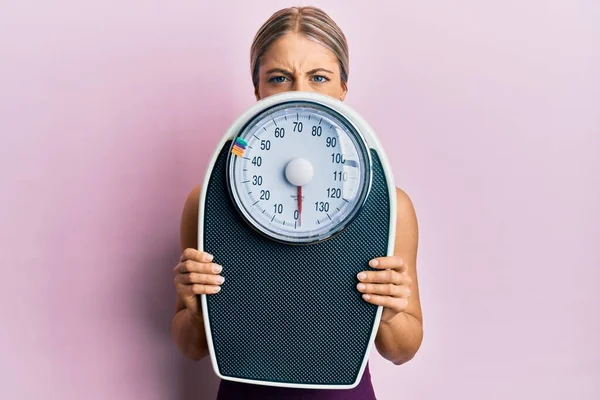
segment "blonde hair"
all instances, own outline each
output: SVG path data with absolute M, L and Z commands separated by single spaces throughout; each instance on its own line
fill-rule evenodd
M 310 6 L 304 7 L 292 7 L 283 9 L 276 12 L 260 27 L 254 38 L 251 48 L 250 55 L 252 80 L 254 87 L 258 88 L 260 62 L 263 55 L 272 43 L 282 36 L 288 33 L 299 33 L 319 43 L 333 52 L 339 63 L 342 83 L 347 84 L 349 72 L 349 53 L 346 38 L 339 26 L 321 9 Z

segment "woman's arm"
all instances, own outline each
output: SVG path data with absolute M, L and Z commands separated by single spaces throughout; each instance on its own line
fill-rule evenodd
M 208 347 L 204 329 L 204 324 L 201 316 L 195 316 L 184 306 L 182 306 L 182 302 L 178 298 L 176 308 L 176 313 L 172 322 L 172 334 L 179 349 L 185 356 L 193 360 L 199 360 L 208 355 Z
M 382 356 L 397 365 L 403 364 L 413 358 L 420 347 L 423 338 L 422 315 L 419 294 L 416 268 L 418 243 L 418 223 L 413 205 L 409 197 L 404 191 L 397 189 L 397 214 L 394 256 L 401 258 L 406 268 L 406 272 L 410 280 L 410 295 L 406 308 L 389 320 L 383 317 L 375 341 L 376 348 Z
M 201 359 L 208 355 L 208 349 L 201 309 L 200 301 L 196 302 L 198 310 L 195 312 L 190 311 L 186 306 L 178 293 L 176 300 L 175 316 L 172 321 L 172 335 L 180 351 L 187 357 L 196 360 Z M 186 200 L 182 214 L 180 226 L 180 238 L 182 253 L 187 249 L 197 249 L 197 228 L 199 196 L 200 189 L 198 185 L 191 191 Z

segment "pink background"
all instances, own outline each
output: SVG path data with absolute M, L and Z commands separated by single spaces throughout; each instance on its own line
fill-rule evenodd
M 418 213 L 421 231 L 419 266 L 426 336 L 421 350 L 413 361 L 399 368 L 372 354 L 373 381 L 380 399 L 600 399 L 600 319 L 598 286 L 600 274 L 600 4 L 593 0 L 428 1 L 323 1 L 318 3 L 344 28 L 351 46 L 350 91 L 347 100 L 371 122 L 390 154 L 398 185 L 411 195 Z M 169 332 L 174 303 L 171 271 L 177 260 L 179 219 L 185 195 L 202 178 L 209 154 L 233 119 L 254 101 L 248 68 L 248 50 L 255 31 L 272 12 L 291 3 L 264 0 L 251 7 L 244 1 L 216 1 L 4 0 L 0 6 L 0 274 L 0 399 L 212 399 L 218 383 L 207 362 L 188 362 L 176 351 Z

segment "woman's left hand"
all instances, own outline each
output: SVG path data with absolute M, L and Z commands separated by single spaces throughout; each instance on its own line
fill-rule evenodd
M 372 304 L 384 307 L 381 319 L 384 322 L 388 322 L 393 319 L 396 315 L 405 311 L 408 305 L 411 294 L 411 287 L 412 281 L 407 271 L 407 267 L 401 256 L 390 256 L 376 258 L 370 261 L 369 265 L 377 271 L 366 271 L 360 272 L 357 276 L 359 280 L 357 288 L 362 294 L 363 299 Z

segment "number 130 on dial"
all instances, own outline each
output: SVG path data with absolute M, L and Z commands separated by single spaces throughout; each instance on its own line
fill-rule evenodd
M 253 118 L 233 140 L 228 161 L 228 185 L 235 205 L 242 215 L 253 228 L 274 240 L 298 244 L 315 242 L 327 239 L 344 228 L 356 216 L 363 204 L 370 187 L 371 175 L 370 153 L 363 138 L 347 119 L 328 107 L 317 103 L 296 102 L 278 105 L 263 111 Z

